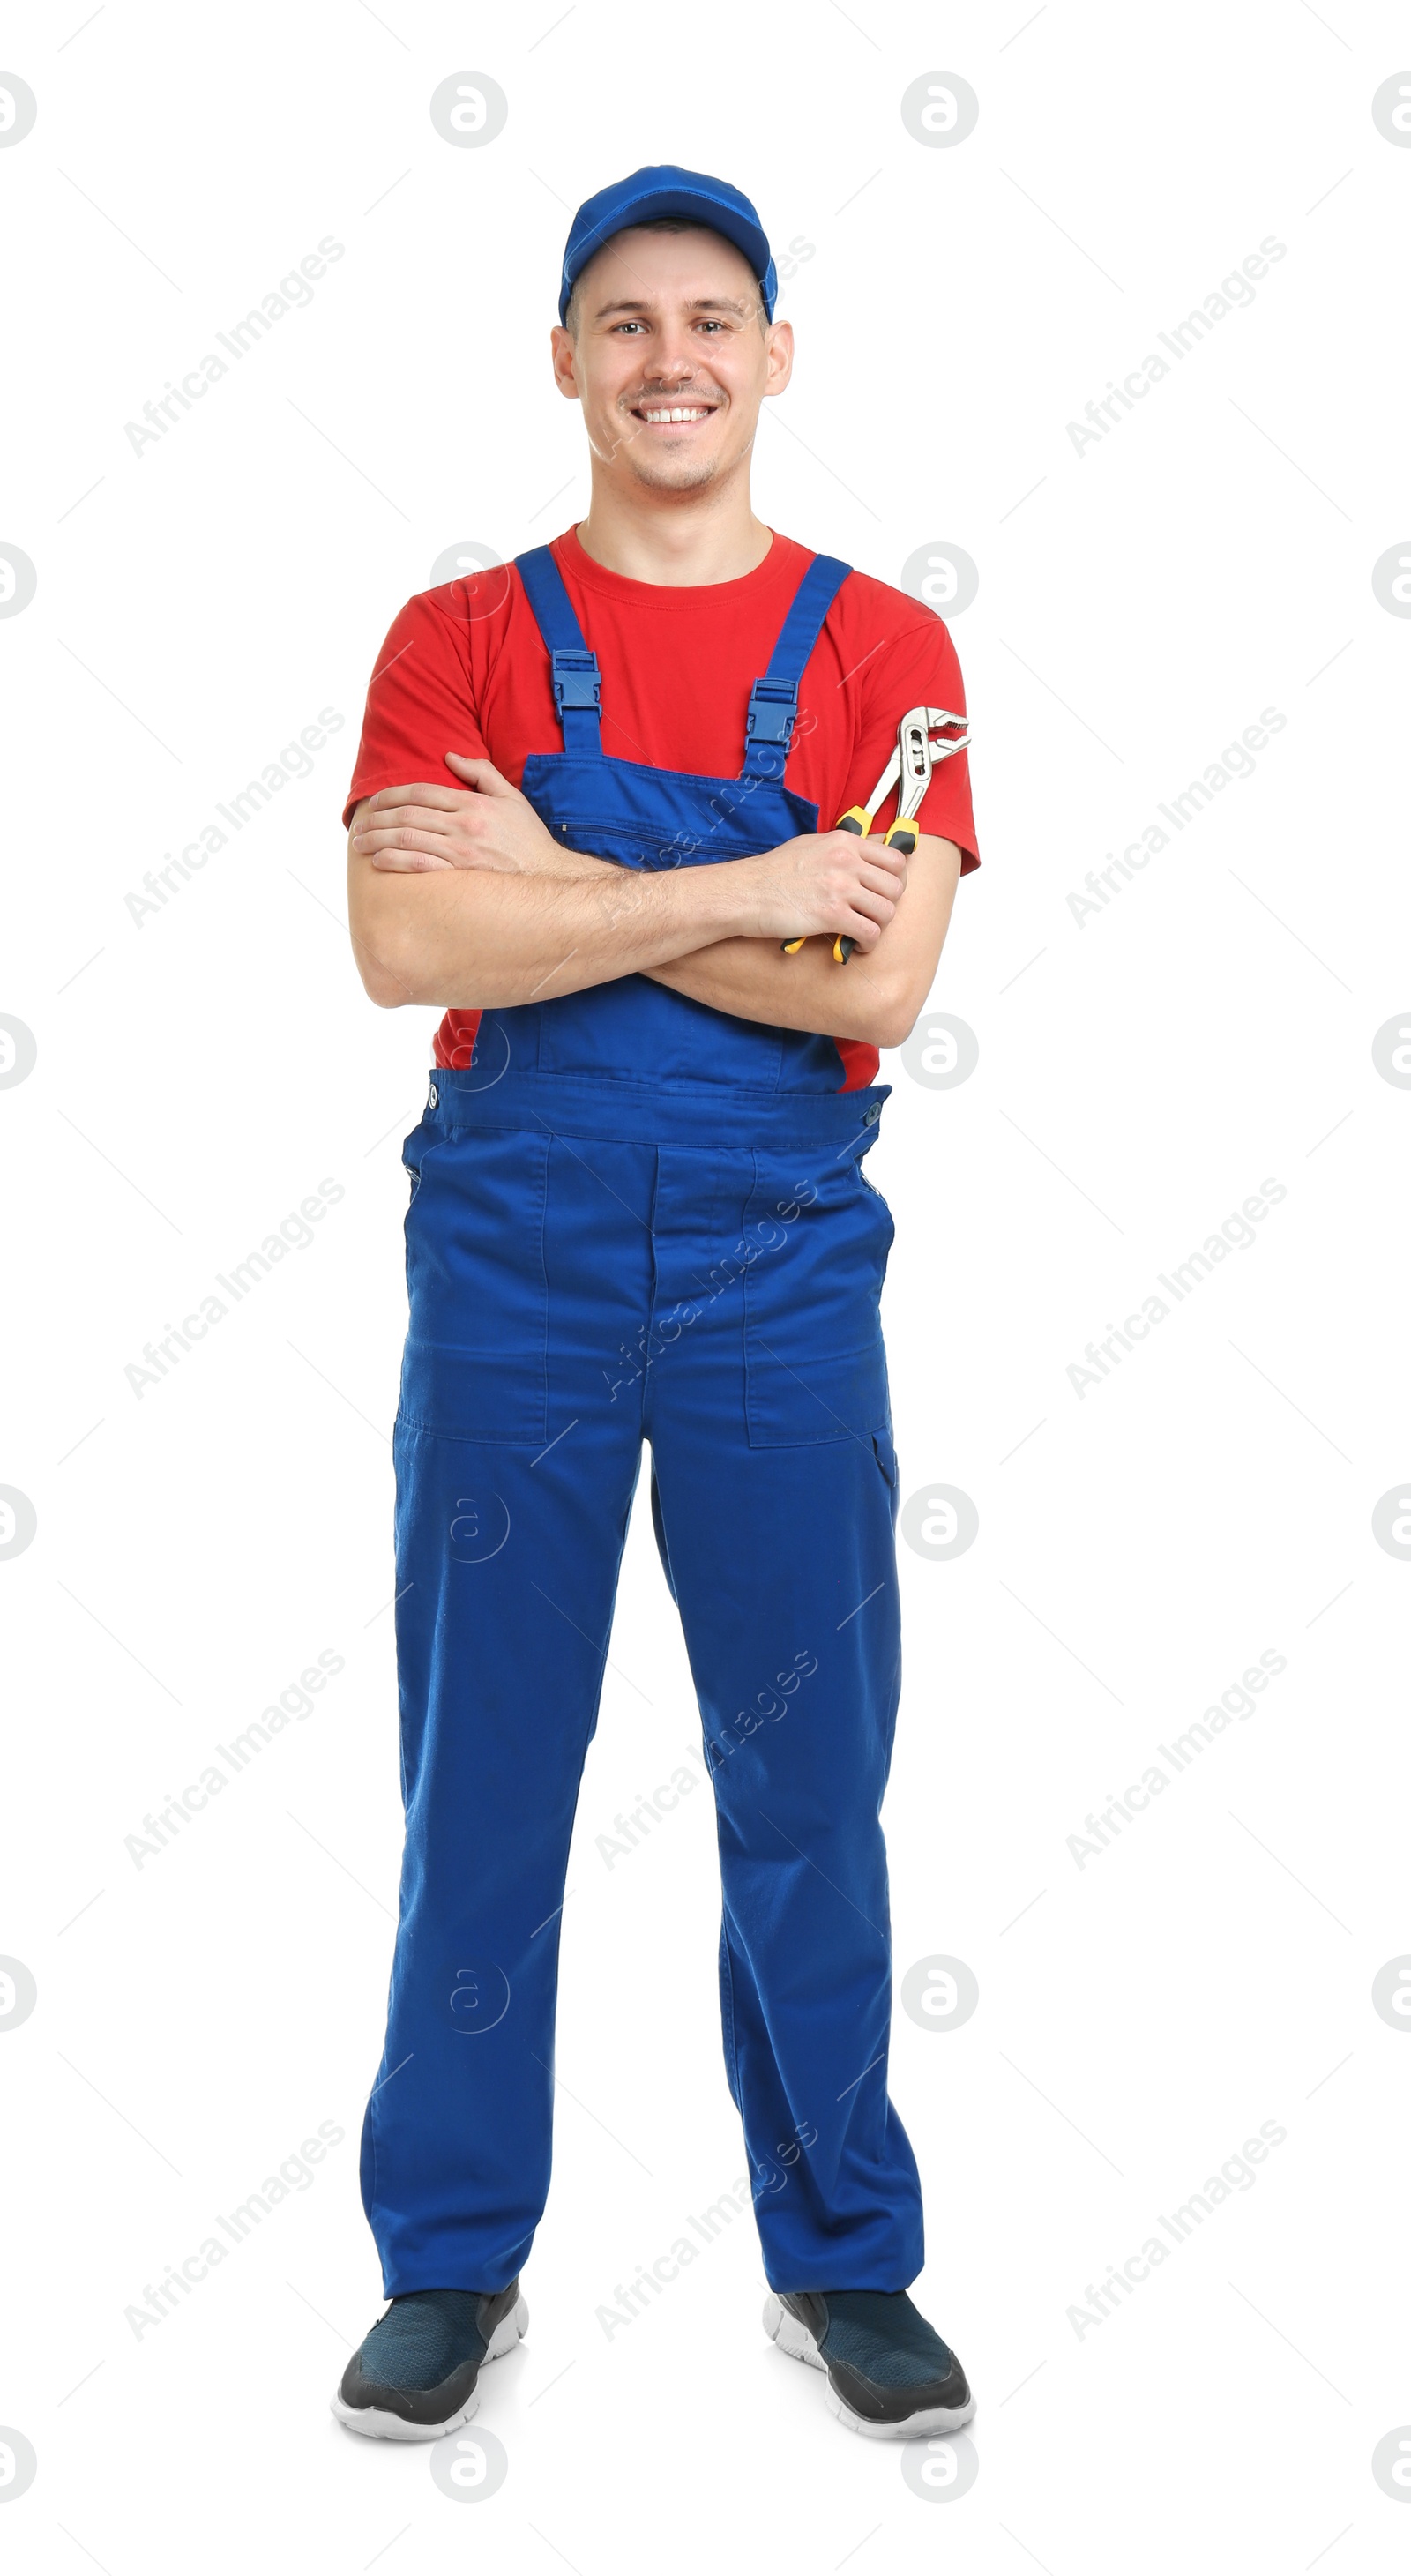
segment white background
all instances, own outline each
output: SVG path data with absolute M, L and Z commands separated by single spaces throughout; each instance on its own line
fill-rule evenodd
M 1 154 L 9 373 L 2 539 L 36 564 L 34 601 L 0 628 L 11 776 L 4 1010 L 35 1032 L 36 1070 L 0 1096 L 10 1228 L 9 1394 L 0 1479 L 33 1499 L 38 1536 L 0 1567 L 12 1641 L 2 1949 L 38 1980 L 36 2010 L 6 2034 L 8 2308 L 0 2412 L 39 2456 L 2 2527 L 17 2569 L 366 2568 L 708 2566 L 994 2570 L 1402 2567 L 1411 2517 L 1372 2477 L 1373 2446 L 1411 2418 L 1403 2225 L 1410 2038 L 1372 2009 L 1373 1975 L 1411 1947 L 1406 1884 L 1405 1565 L 1374 1540 L 1372 1509 L 1407 1471 L 1405 1092 L 1376 1071 L 1373 1035 L 1408 1004 L 1403 821 L 1391 763 L 1411 630 L 1373 597 L 1371 566 L 1406 536 L 1404 302 L 1410 156 L 1375 130 L 1372 93 L 1411 59 L 1404 12 L 1374 5 L 946 7 L 499 8 L 320 0 L 226 12 L 80 1 L 7 12 L 0 58 L 38 97 L 34 132 Z M 356 2134 L 380 2045 L 400 1842 L 391 1625 L 390 1433 L 403 1317 L 399 1137 L 418 1115 L 433 1014 L 371 1009 L 345 942 L 339 819 L 367 676 L 391 615 L 458 541 L 512 554 L 584 512 L 579 417 L 551 391 L 546 343 L 570 210 L 609 178 L 662 158 L 730 175 L 801 262 L 784 292 L 800 366 L 760 433 L 755 501 L 768 521 L 893 583 L 918 547 L 963 546 L 981 583 L 955 630 L 973 713 L 981 872 L 963 883 L 933 1002 L 976 1032 L 978 1070 L 947 1091 L 884 1063 L 895 1089 L 872 1165 L 899 1225 L 886 1306 L 904 1497 L 937 1479 L 974 1498 L 979 1538 L 952 1562 L 902 1550 L 907 1672 L 889 1810 L 897 1966 L 947 1953 L 979 1977 L 979 2010 L 958 2030 L 896 2016 L 892 2089 L 922 2161 L 930 2250 L 917 2301 L 960 2350 L 980 2397 L 968 2493 L 917 2495 L 895 2447 L 853 2439 L 759 2332 L 760 2258 L 747 2217 L 610 2341 L 594 2314 L 744 2170 L 719 2054 L 714 1829 L 702 1795 L 609 1872 L 594 1841 L 697 1737 L 686 1663 L 640 1495 L 565 1911 L 556 2182 L 527 2278 L 531 2339 L 481 2383 L 509 2475 L 473 2509 L 436 2488 L 426 2453 L 346 2437 L 326 2400 L 381 2299 L 356 2187 Z M 136 1869 L 124 1839 L 326 1648 L 344 1672 L 171 1846 Z M 314 2178 L 140 2341 L 123 2314 L 324 2120 L 346 2133 Z M 123 899 L 327 706 L 345 729 L 254 823 L 139 928 Z M 346 1194 L 299 1250 L 139 1400 L 123 1372 L 326 1176 Z M 328 234 L 346 253 L 275 332 L 139 456 L 123 429 Z M 1065 900 L 1270 706 L 1287 722 L 1242 779 L 1080 928 Z M 1271 234 L 1287 256 L 1137 408 L 1079 455 L 1065 429 Z M 1287 1196 L 1150 1337 L 1080 1398 L 1065 1372 L 1267 1178 Z M 1083 1868 L 1067 1839 L 1268 1649 L 1287 1670 Z M 1068 2313 L 1267 2121 L 1287 2137 L 1116 2312 L 1079 2334 Z M 492 145 L 455 150 L 431 126 L 432 89 L 463 68 L 491 74 L 510 106 Z M 962 74 L 981 106 L 963 145 L 927 148 L 901 122 L 902 92 L 929 71 Z

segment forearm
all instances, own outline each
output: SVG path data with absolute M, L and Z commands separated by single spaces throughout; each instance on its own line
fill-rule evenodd
M 844 972 L 835 962 L 830 941 L 816 938 L 791 958 L 776 941 L 734 937 L 648 970 L 652 980 L 726 1013 L 765 1024 L 883 1044 L 898 1042 L 889 1032 L 896 1015 L 890 977 L 879 974 L 876 958 L 851 957 Z
M 843 969 L 835 962 L 830 941 L 814 938 L 794 956 L 785 955 L 776 941 L 737 936 L 644 971 L 668 987 L 737 1017 L 889 1047 L 903 1043 L 929 995 L 950 919 L 962 856 L 956 845 L 928 836 L 921 839 L 893 918 L 869 955 L 854 953 Z
M 466 1010 L 550 999 L 681 961 L 725 940 L 770 941 L 817 934 L 845 936 L 866 956 L 892 921 L 907 873 L 904 855 L 841 830 L 795 836 L 776 848 L 740 860 L 652 871 L 623 867 L 560 847 L 528 800 L 489 761 L 447 753 L 447 764 L 469 783 L 456 791 L 429 780 L 380 790 L 354 809 L 348 843 L 350 933 L 364 988 L 383 1007 L 419 1002 Z
M 415 1001 L 463 1009 L 507 1007 L 566 994 L 683 958 L 735 936 L 741 924 L 740 888 L 728 868 L 700 867 L 649 875 L 594 861 L 595 873 L 513 874 L 490 868 L 455 868 L 414 875 L 383 873 L 349 850 L 349 913 L 354 947 L 365 988 L 386 1007 Z M 584 863 L 565 853 L 569 870 Z

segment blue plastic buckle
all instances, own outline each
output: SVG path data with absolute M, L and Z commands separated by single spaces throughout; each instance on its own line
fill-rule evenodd
M 777 745 L 787 749 L 797 716 L 797 684 L 771 681 L 767 677 L 756 680 L 751 691 L 747 717 L 747 739 L 755 743 Z
M 552 686 L 557 711 L 561 717 L 564 710 L 585 710 L 600 714 L 601 679 L 595 653 L 575 648 L 556 649 L 552 655 Z

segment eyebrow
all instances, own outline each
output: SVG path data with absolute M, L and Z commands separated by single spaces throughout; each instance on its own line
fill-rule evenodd
M 689 312 L 725 312 L 742 319 L 747 317 L 748 308 L 743 301 L 722 297 L 704 297 L 690 300 L 685 309 Z M 643 299 L 616 299 L 594 310 L 594 320 L 603 319 L 616 314 L 648 315 L 655 309 Z

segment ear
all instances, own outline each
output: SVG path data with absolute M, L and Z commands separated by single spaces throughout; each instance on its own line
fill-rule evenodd
M 791 323 L 779 321 L 769 325 L 766 340 L 767 379 L 764 390 L 766 396 L 776 395 L 785 389 L 791 378 L 794 359 L 794 337 Z
M 581 400 L 581 394 L 576 371 L 576 352 L 574 338 L 563 325 L 555 325 L 551 332 L 551 362 L 555 380 L 562 395 L 569 400 Z

